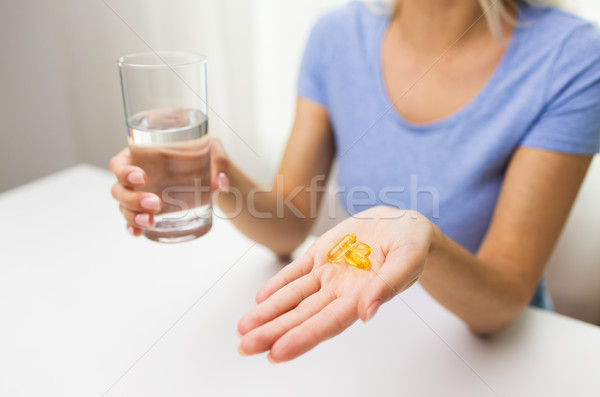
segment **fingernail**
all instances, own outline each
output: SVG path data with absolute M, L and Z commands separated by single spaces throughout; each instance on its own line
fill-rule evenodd
M 127 229 L 129 233 L 133 236 L 135 236 L 135 231 L 133 227 L 131 226 L 127 226 Z
M 223 172 L 222 172 L 218 174 L 217 179 L 217 184 L 220 191 L 222 191 L 227 192 L 229 187 L 229 181 L 227 175 Z
M 142 199 L 140 203 L 142 208 L 149 210 L 158 210 L 160 206 L 160 203 L 158 197 L 154 196 L 147 196 Z
M 130 173 L 127 178 L 130 183 L 136 185 L 145 183 L 144 182 L 144 178 L 143 173 L 139 172 L 140 171 L 136 171 Z
M 376 300 L 376 301 L 372 303 L 370 307 L 367 309 L 366 318 L 365 322 L 368 322 L 376 313 L 378 309 L 381 304 L 381 302 L 380 300 Z
M 134 219 L 136 224 L 137 224 L 143 227 L 151 227 L 150 219 L 150 215 L 148 214 L 137 214 Z

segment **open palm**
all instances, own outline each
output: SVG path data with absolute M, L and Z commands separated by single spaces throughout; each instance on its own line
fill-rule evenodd
M 242 336 L 239 350 L 243 354 L 252 354 L 270 351 L 269 360 L 277 362 L 290 360 L 304 353 L 323 341 L 340 333 L 360 318 L 365 322 L 374 315 L 381 303 L 385 302 L 414 283 L 420 275 L 430 247 L 433 228 L 430 222 L 420 214 L 410 211 L 401 211 L 388 207 L 374 207 L 344 221 L 317 239 L 308 251 L 299 258 L 288 265 L 266 283 L 258 292 L 256 298 L 257 306 L 239 320 L 238 330 Z M 340 238 L 353 232 L 358 239 L 371 246 L 371 270 L 367 271 L 343 264 L 327 263 L 326 254 Z

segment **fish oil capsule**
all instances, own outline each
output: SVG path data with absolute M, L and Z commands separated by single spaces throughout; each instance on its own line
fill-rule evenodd
M 356 240 L 356 236 L 353 234 L 348 234 L 341 239 L 329 252 L 327 255 L 327 261 L 334 263 L 345 263 L 361 269 L 368 270 L 370 269 L 370 262 L 368 257 L 371 252 L 371 248 L 366 244 Z
M 356 241 L 356 236 L 353 234 L 348 234 L 341 239 L 329 252 L 327 255 L 327 261 L 334 263 L 345 263 L 344 257 L 346 253 L 352 246 Z
M 361 242 L 356 241 L 352 246 L 346 253 L 344 257 L 346 262 L 354 266 L 362 269 L 369 270 L 370 268 L 370 262 L 368 258 L 371 251 L 369 246 Z

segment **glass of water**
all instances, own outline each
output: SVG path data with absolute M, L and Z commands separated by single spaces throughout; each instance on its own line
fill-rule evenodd
M 129 147 L 133 164 L 143 169 L 148 176 L 148 183 L 140 190 L 156 194 L 163 202 L 161 211 L 154 215 L 155 222 L 153 227 L 144 231 L 145 237 L 158 242 L 173 243 L 191 240 L 200 237 L 209 231 L 212 225 L 212 216 L 210 178 L 210 142 L 208 138 L 207 95 L 207 57 L 194 53 L 166 51 L 134 54 L 121 57 L 118 61 L 126 120 Z

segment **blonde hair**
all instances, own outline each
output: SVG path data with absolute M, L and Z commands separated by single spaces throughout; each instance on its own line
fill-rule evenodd
M 558 5 L 560 1 L 554 0 L 478 0 L 480 7 L 485 14 L 486 21 L 491 32 L 492 36 L 499 39 L 503 36 L 503 31 L 502 27 L 504 21 L 514 25 L 516 22 L 510 11 L 518 6 L 519 1 L 535 6 L 541 6 Z
M 552 5 L 556 6 L 560 5 L 561 0 L 478 0 L 481 9 L 485 14 L 486 21 L 492 35 L 496 38 L 500 39 L 503 35 L 503 22 L 508 22 L 512 24 L 517 23 L 510 11 L 515 9 L 520 1 L 536 6 L 547 6 Z M 371 7 L 376 13 L 391 13 L 395 11 L 401 0 L 375 0 L 383 7 Z

